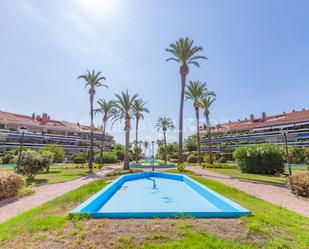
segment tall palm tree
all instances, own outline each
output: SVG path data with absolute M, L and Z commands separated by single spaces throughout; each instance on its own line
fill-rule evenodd
M 125 121 L 125 128 L 124 126 L 125 134 L 125 153 L 123 169 L 125 170 L 129 169 L 129 156 L 130 142 L 130 138 L 131 120 L 133 116 L 133 105 L 135 98 L 136 100 L 138 96 L 139 95 L 135 94 L 131 96 L 128 91 L 127 89 L 126 92 L 121 92 L 121 94 L 115 94 L 116 99 L 115 104 L 115 106 L 117 110 L 117 119 L 124 119 Z
M 148 103 L 146 102 L 145 102 L 141 99 L 135 99 L 133 103 L 133 114 L 135 118 L 136 123 L 135 132 L 136 130 L 135 139 L 135 149 L 136 159 L 136 163 L 138 163 L 138 157 L 139 159 L 138 150 L 138 135 L 139 121 L 144 118 L 144 114 L 142 113 L 149 113 L 149 110 L 144 106 Z
M 208 91 L 206 82 L 196 81 L 190 81 L 186 88 L 185 94 L 186 100 L 190 100 L 193 102 L 193 106 L 195 111 L 196 118 L 196 122 L 197 142 L 198 158 L 198 163 L 201 163 L 201 152 L 200 143 L 199 124 L 199 103 L 202 98 L 206 96 L 215 95 L 213 92 Z
M 204 110 L 204 115 L 206 119 L 207 131 L 208 142 L 208 146 L 209 160 L 210 164 L 213 164 L 212 152 L 211 137 L 211 128 L 209 119 L 209 115 L 210 111 L 209 110 L 213 103 L 216 99 L 213 95 L 209 95 L 202 98 L 199 103 L 201 108 Z
M 200 55 L 196 54 L 204 49 L 199 46 L 194 46 L 193 43 L 195 42 L 187 37 L 185 38 L 181 38 L 174 43 L 170 44 L 169 48 L 166 49 L 166 51 L 172 54 L 172 57 L 167 59 L 166 61 L 175 61 L 180 63 L 181 87 L 180 103 L 179 122 L 179 148 L 178 146 L 179 160 L 178 158 L 179 163 L 183 163 L 183 115 L 184 95 L 186 82 L 186 78 L 189 72 L 189 66 L 190 64 L 194 65 L 198 67 L 200 66 L 198 62 L 199 59 L 207 59 L 207 57 Z
M 167 130 L 171 130 L 171 131 L 175 129 L 175 127 L 172 121 L 169 117 L 160 117 L 157 122 L 156 125 L 158 131 L 162 130 L 163 131 L 164 143 L 164 161 L 166 164 L 167 160 L 167 149 L 166 132 Z
M 115 119 L 117 114 L 117 110 L 116 110 L 114 101 L 113 100 L 107 101 L 103 99 L 99 99 L 96 103 L 100 106 L 94 110 L 95 114 L 100 114 L 103 116 L 102 121 L 102 126 L 103 124 L 102 131 L 102 137 L 100 149 L 100 165 L 102 168 L 103 164 L 103 152 L 105 139 L 105 135 L 106 131 L 107 123 L 110 119 Z
M 149 146 L 149 142 L 148 141 L 144 141 L 144 145 L 143 143 L 145 151 L 145 157 L 147 154 L 147 149 Z
M 78 80 L 82 79 L 86 81 L 85 88 L 89 87 L 89 88 L 88 92 L 90 97 L 90 116 L 91 120 L 90 131 L 90 145 L 89 160 L 89 164 L 88 164 L 91 171 L 92 171 L 93 165 L 92 166 L 94 152 L 93 154 L 93 129 L 94 131 L 93 119 L 94 113 L 93 108 L 93 104 L 94 98 L 96 91 L 95 89 L 102 86 L 108 88 L 107 85 L 101 83 L 101 81 L 106 80 L 105 76 L 101 76 L 101 72 L 100 71 L 96 73 L 93 69 L 91 73 L 88 69 L 87 73 L 83 75 L 78 76 Z

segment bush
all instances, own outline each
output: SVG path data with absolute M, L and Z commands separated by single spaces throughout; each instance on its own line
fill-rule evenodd
M 117 153 L 111 152 L 104 152 L 103 155 L 103 163 L 116 163 L 118 162 L 118 158 L 116 154 Z M 95 157 L 95 162 L 99 164 L 100 162 L 100 156 L 98 153 Z
M 202 166 L 204 168 L 215 168 L 230 169 L 235 169 L 236 167 L 235 165 L 226 163 L 217 163 L 211 164 L 207 163 L 203 163 Z
M 53 163 L 61 163 L 63 162 L 65 158 L 64 154 L 64 150 L 61 148 L 55 145 L 48 145 L 48 146 L 40 148 L 38 151 L 40 153 L 48 151 L 49 152 L 53 153 L 54 155 Z
M 227 159 L 223 156 L 221 156 L 218 161 L 220 162 L 218 163 L 226 163 L 227 161 Z
M 198 163 L 199 160 L 197 159 L 199 159 L 198 156 L 192 155 L 192 154 L 188 156 L 187 161 L 189 163 Z
M 45 151 L 40 153 L 42 158 L 42 164 L 46 166 L 44 166 L 47 173 L 48 171 L 49 173 L 50 164 L 52 164 L 54 160 L 54 153 L 53 153 L 49 151 Z
M 0 165 L 3 164 L 3 161 L 1 157 L 0 160 Z
M 178 159 L 170 159 L 169 162 L 174 163 L 178 163 Z
M 15 173 L 1 173 L 0 176 L 0 200 L 16 196 L 21 188 L 25 185 L 25 181 L 23 177 L 22 176 Z
M 298 195 L 298 196 L 309 197 L 309 173 L 300 173 L 290 176 L 288 179 L 288 185 L 291 190 L 292 193 Z
M 233 155 L 236 161 L 237 165 L 241 172 L 252 173 L 267 174 L 284 173 L 284 159 L 283 161 L 284 152 L 282 148 L 276 145 L 270 144 L 265 144 L 263 145 L 259 145 L 244 147 L 239 147 L 234 151 Z
M 86 163 L 86 158 L 84 156 L 80 155 L 75 155 L 77 156 L 73 156 L 73 159 L 74 163 L 78 164 L 82 164 Z
M 185 165 L 182 163 L 181 163 L 177 165 L 177 169 L 179 172 L 183 172 L 185 169 Z
M 29 181 L 33 180 L 36 174 L 42 171 L 47 169 L 52 162 L 53 158 L 50 152 L 39 153 L 35 151 L 30 150 L 28 151 L 23 152 L 20 161 L 18 162 L 19 164 L 21 173 L 27 176 L 27 180 Z
M 16 164 L 17 160 L 17 158 L 15 157 L 13 157 L 9 159 L 8 163 L 11 164 Z
M 232 161 L 233 159 L 233 154 L 231 153 L 221 153 L 220 152 L 219 157 L 225 157 L 226 159 L 227 160 Z
M 209 163 L 210 161 L 210 159 L 209 154 L 205 155 L 203 158 L 203 162 L 205 163 Z
M 113 171 L 106 174 L 106 176 L 116 176 L 121 175 L 135 173 L 139 173 L 144 171 L 141 169 L 133 169 L 125 170 L 121 169 L 117 169 Z

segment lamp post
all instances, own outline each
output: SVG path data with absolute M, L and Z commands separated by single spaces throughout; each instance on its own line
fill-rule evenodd
M 152 171 L 154 171 L 154 143 L 156 142 L 152 141 L 151 144 L 152 142 Z
M 289 169 L 289 175 L 291 176 L 292 174 L 290 162 L 289 150 L 288 149 L 287 134 L 288 132 L 284 130 L 282 130 L 282 133 L 284 137 L 285 145 L 286 154 L 288 167 Z
M 19 173 L 20 173 L 20 164 L 22 153 L 23 145 L 24 135 L 27 130 L 27 127 L 23 126 L 21 127 L 20 127 L 19 131 L 23 133 L 22 134 L 20 142 L 20 147 L 19 156 L 16 167 L 16 172 Z

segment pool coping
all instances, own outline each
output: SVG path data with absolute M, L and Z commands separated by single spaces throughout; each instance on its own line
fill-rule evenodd
M 106 186 L 70 212 L 73 214 L 87 214 L 94 218 L 175 218 L 179 216 L 187 216 L 199 218 L 226 218 L 239 217 L 252 214 L 249 210 L 209 188 L 196 181 L 188 176 L 181 174 L 165 173 L 161 172 L 146 172 L 130 174 L 121 176 Z M 211 202 L 216 206 L 220 204 L 221 205 L 220 209 L 226 209 L 226 211 L 214 212 L 207 211 L 203 212 L 118 212 L 106 213 L 92 212 L 93 209 L 97 210 L 105 204 L 117 191 L 122 184 L 127 181 L 145 178 L 148 177 L 161 177 L 173 180 L 182 181 L 197 192 L 204 198 Z M 228 209 L 234 209 L 232 211 Z

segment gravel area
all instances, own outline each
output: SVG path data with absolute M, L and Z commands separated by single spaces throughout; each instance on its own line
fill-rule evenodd
M 29 196 L 26 196 L 16 200 L 17 199 L 5 200 L 0 202 L 0 224 L 7 220 L 14 217 L 23 212 L 36 207 L 46 202 L 64 194 L 92 181 L 103 177 L 107 173 L 117 168 L 121 168 L 123 166 L 114 166 L 112 167 L 107 167 L 99 173 L 93 174 L 86 176 L 73 180 L 65 182 L 49 184 L 39 186 L 35 188 L 35 193 Z
M 242 181 L 220 174 L 214 172 L 208 171 L 197 166 L 189 166 L 185 169 L 193 171 L 197 174 L 203 177 L 212 179 L 225 184 L 239 189 L 247 193 L 269 202 L 288 209 L 295 212 L 303 215 L 309 218 L 309 199 L 304 198 L 293 195 L 287 187 L 271 185 L 267 184 L 257 183 L 246 181 Z

